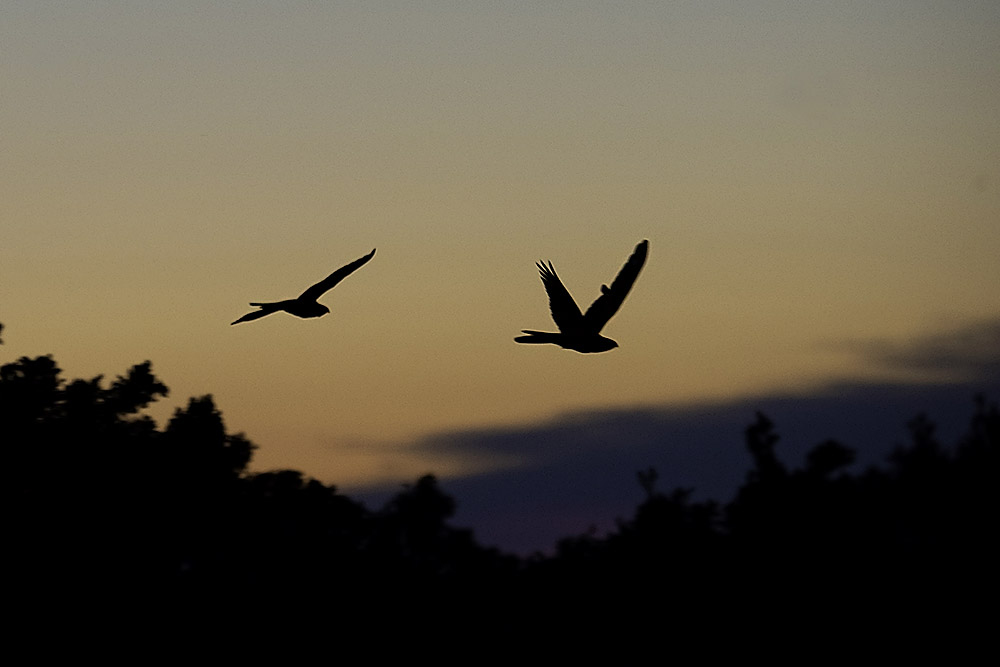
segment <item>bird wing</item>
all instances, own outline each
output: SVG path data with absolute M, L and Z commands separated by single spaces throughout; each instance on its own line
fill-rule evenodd
M 322 280 L 306 289 L 297 299 L 302 300 L 315 301 L 327 291 L 336 285 L 346 277 L 366 263 L 372 258 L 375 253 L 375 248 L 369 254 L 338 269 Z
M 580 327 L 583 322 L 583 315 L 572 297 L 556 274 L 550 262 L 547 266 L 541 262 L 537 263 L 543 285 L 548 295 L 550 309 L 553 320 L 561 332 L 570 332 Z
M 602 285 L 601 290 L 602 294 L 590 306 L 583 318 L 587 327 L 595 333 L 599 332 L 620 307 L 638 276 L 645 262 L 648 250 L 648 239 L 639 243 L 610 286 Z

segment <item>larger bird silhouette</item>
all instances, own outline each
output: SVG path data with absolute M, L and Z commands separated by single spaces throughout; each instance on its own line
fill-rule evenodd
M 375 253 L 375 248 L 369 254 L 338 269 L 319 282 L 311 286 L 295 299 L 272 302 L 253 302 L 249 304 L 259 309 L 248 313 L 231 323 L 232 325 L 258 319 L 279 311 L 283 311 L 301 318 L 312 318 L 322 316 L 330 312 L 329 308 L 317 301 L 319 297 L 332 288 L 371 259 Z
M 521 330 L 525 335 L 514 338 L 517 343 L 534 344 L 554 344 L 563 348 L 583 353 L 603 352 L 618 347 L 618 342 L 600 335 L 601 330 L 619 309 L 644 265 L 648 250 L 648 240 L 643 240 L 637 246 L 610 286 L 601 285 L 601 294 L 583 314 L 555 272 L 550 261 L 547 266 L 541 262 L 537 263 L 541 278 L 549 299 L 550 312 L 560 333 Z

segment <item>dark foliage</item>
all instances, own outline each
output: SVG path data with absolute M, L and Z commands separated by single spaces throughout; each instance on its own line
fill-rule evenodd
M 690 490 L 657 491 L 655 469 L 637 474 L 647 498 L 612 534 L 571 536 L 560 541 L 553 555 L 521 559 L 477 544 L 471 531 L 449 525 L 456 504 L 429 474 L 403 489 L 383 507 L 375 511 L 296 471 L 247 472 L 254 445 L 242 435 L 229 434 L 211 396 L 193 398 L 161 429 L 140 410 L 168 392 L 145 361 L 106 386 L 101 377 L 64 382 L 52 357 L 24 358 L 0 368 L 0 429 L 4 459 L 4 587 L 7 603 L 25 618 L 50 620 L 73 609 L 77 619 L 96 613 L 98 599 L 122 616 L 157 613 L 185 619 L 286 619 L 307 610 L 313 618 L 338 618 L 338 633 L 362 627 L 394 632 L 466 633 L 499 641 L 511 634 L 580 643 L 591 633 L 650 638 L 670 628 L 675 635 L 733 632 L 738 626 L 833 643 L 871 634 L 891 635 L 897 620 L 911 632 L 936 632 L 959 626 L 974 634 L 974 599 L 995 604 L 997 465 L 1000 419 L 997 407 L 977 398 L 968 434 L 951 448 L 936 441 L 931 421 L 923 414 L 910 422 L 911 442 L 896 449 L 883 468 L 849 474 L 855 452 L 838 442 L 824 441 L 811 450 L 802 469 L 789 469 L 780 460 L 775 426 L 761 413 L 745 431 L 754 466 L 736 497 L 727 503 L 692 501 Z

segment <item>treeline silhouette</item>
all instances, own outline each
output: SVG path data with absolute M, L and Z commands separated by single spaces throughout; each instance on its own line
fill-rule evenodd
M 791 469 L 780 460 L 776 427 L 761 413 L 745 431 L 754 466 L 732 500 L 692 502 L 690 488 L 659 492 L 654 468 L 636 473 L 646 499 L 609 534 L 566 536 L 550 554 L 519 557 L 477 544 L 472 531 L 450 525 L 456 505 L 430 474 L 402 488 L 385 506 L 374 510 L 297 471 L 248 472 L 254 446 L 244 435 L 229 433 L 211 395 L 192 398 L 161 428 L 141 410 L 169 392 L 146 361 L 108 383 L 101 377 L 64 381 L 53 357 L 22 358 L 0 367 L 0 437 L 3 441 L 7 602 L 42 613 L 99 600 L 116 600 L 122 609 L 183 607 L 191 615 L 214 613 L 276 614 L 312 601 L 322 613 L 354 614 L 388 627 L 482 629 L 484 624 L 538 634 L 555 632 L 555 619 L 578 632 L 663 628 L 682 619 L 708 629 L 767 622 L 776 633 L 822 628 L 842 634 L 904 618 L 919 625 L 974 624 L 973 600 L 995 604 L 999 419 L 997 407 L 977 397 L 967 435 L 950 447 L 936 441 L 932 422 L 922 414 L 909 423 L 911 442 L 897 447 L 882 467 L 852 472 L 853 450 L 830 440 L 812 448 L 802 468 Z

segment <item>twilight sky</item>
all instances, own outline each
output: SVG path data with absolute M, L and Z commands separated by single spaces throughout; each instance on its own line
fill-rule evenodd
M 150 411 L 161 422 L 192 396 L 212 393 L 230 428 L 257 443 L 254 469 L 293 468 L 346 490 L 370 484 L 488 471 L 517 461 L 477 449 L 421 447 L 427 435 L 541 423 L 567 413 L 658 405 L 684 406 L 777 391 L 801 391 L 841 379 L 899 379 L 867 353 L 989 323 L 1000 312 L 1000 4 L 990 0 L 850 2 L 176 2 L 0 3 L 0 320 L 5 326 L 1 361 L 52 353 L 69 378 L 118 375 L 147 358 L 172 395 Z M 512 342 L 521 328 L 553 329 L 535 261 L 549 260 L 584 309 L 643 238 L 650 240 L 649 259 L 625 305 L 604 331 L 622 347 L 596 356 Z M 230 328 L 251 301 L 287 298 L 375 247 L 375 259 L 321 299 L 333 313 L 307 322 L 282 314 Z

